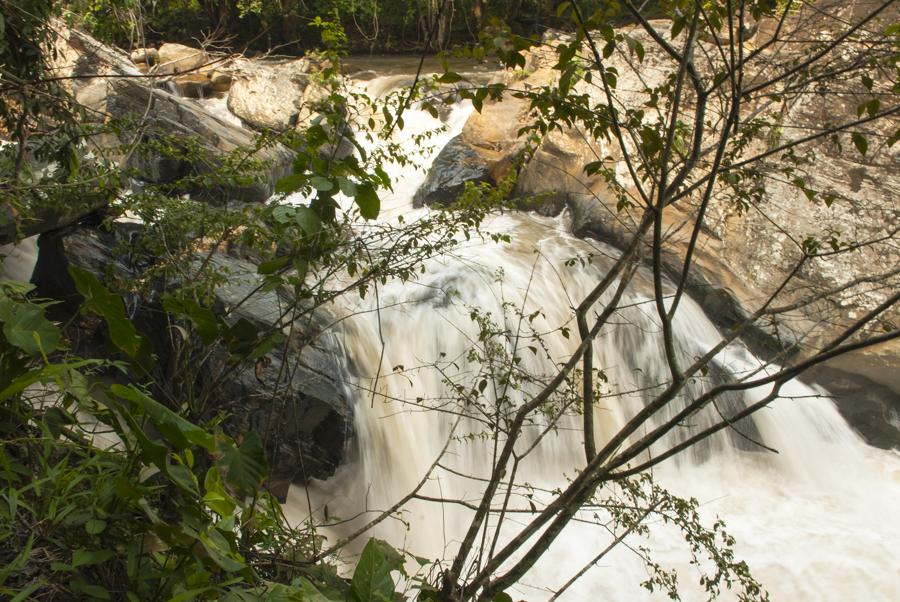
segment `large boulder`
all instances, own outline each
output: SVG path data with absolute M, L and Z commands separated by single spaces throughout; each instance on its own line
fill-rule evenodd
M 311 104 L 316 96 L 316 86 L 312 85 L 310 74 L 315 65 L 305 57 L 281 62 L 258 62 L 242 61 L 231 74 L 232 78 L 228 99 L 228 109 L 248 124 L 255 128 L 281 131 L 293 128 L 302 123 L 311 115 Z
M 181 44 L 171 43 L 164 43 L 159 48 L 155 57 L 150 57 L 157 59 L 156 66 L 158 73 L 168 75 L 196 71 L 210 64 L 212 59 L 207 52 L 201 49 L 192 48 Z
M 141 173 L 141 177 L 150 181 L 165 182 L 185 176 L 216 176 L 190 192 L 203 199 L 218 202 L 233 200 L 260 202 L 267 200 L 273 193 L 277 180 L 290 172 L 293 155 L 284 145 L 276 144 L 255 150 L 255 134 L 206 110 L 201 103 L 158 89 L 151 89 L 131 79 L 116 79 L 109 82 L 110 94 L 106 102 L 109 114 L 121 118 L 130 117 L 144 122 L 144 137 L 163 136 L 191 139 L 201 151 L 188 159 L 180 158 L 174 160 L 164 156 L 152 156 L 143 161 L 138 154 L 132 155 L 133 164 Z M 243 152 L 247 154 L 245 164 L 259 164 L 249 183 L 235 174 L 222 170 L 230 158 Z
M 206 111 L 203 104 L 150 85 L 153 80 L 142 74 L 126 54 L 103 44 L 84 33 L 60 24 L 61 31 L 53 65 L 54 75 L 64 78 L 78 103 L 85 107 L 87 118 L 103 121 L 113 118 L 132 121 L 132 127 L 123 128 L 121 139 L 110 134 L 90 139 L 103 150 L 103 155 L 119 160 L 128 160 L 130 167 L 137 169 L 139 179 L 163 183 L 187 176 L 218 176 L 188 191 L 201 198 L 218 202 L 233 200 L 260 202 L 267 200 L 274 192 L 275 182 L 290 171 L 293 154 L 284 145 L 276 144 L 256 150 L 255 133 Z M 165 136 L 192 139 L 201 151 L 189 157 L 174 159 L 154 153 L 138 152 L 120 153 L 118 148 L 136 143 L 134 132 L 141 132 L 144 140 Z M 176 45 L 164 44 L 160 49 L 160 61 L 170 60 L 180 69 L 187 68 L 189 58 L 207 65 L 209 57 L 195 49 L 179 50 Z M 229 154 L 248 152 L 247 160 L 234 162 L 259 167 L 249 178 L 221 170 L 229 161 Z M 199 87 L 205 89 L 224 84 L 228 71 L 221 65 L 219 71 L 207 71 L 190 77 L 200 78 Z M 72 223 L 75 219 L 63 219 L 61 225 Z M 174 48 L 179 52 L 162 52 Z M 218 85 L 212 78 L 218 74 Z
M 263 332 L 281 327 L 290 338 L 256 360 L 238 361 L 221 343 L 204 350 L 196 384 L 192 383 L 195 396 L 204 397 L 206 418 L 225 413 L 224 429 L 237 438 L 251 430 L 262 438 L 270 464 L 269 487 L 282 498 L 290 483 L 330 477 L 341 462 L 352 431 L 352 413 L 344 383 L 348 371 L 334 335 L 320 328 L 331 321 L 318 315 L 292 324 L 283 324 L 286 309 L 293 306 L 291 299 L 279 291 L 258 291 L 262 283 L 253 262 L 222 254 L 214 254 L 207 265 L 226 277 L 223 285 L 216 289 L 214 308 L 232 326 L 243 320 Z M 33 279 L 39 295 L 62 301 L 51 309 L 60 320 L 73 317 L 80 299 L 66 270 L 71 264 L 87 270 L 105 283 L 139 277 L 154 260 L 131 252 L 144 231 L 140 224 L 115 223 L 110 231 L 92 227 L 78 227 L 41 236 L 39 256 Z M 126 296 L 126 307 L 136 326 L 152 342 L 157 358 L 155 379 L 162 391 L 172 386 L 180 370 L 173 356 L 169 335 L 174 318 L 168 318 L 159 303 L 159 294 L 177 281 L 156 284 L 150 292 Z M 73 351 L 88 357 L 109 356 L 102 323 L 88 316 L 71 321 Z M 169 390 L 160 399 L 177 395 L 177 391 Z
M 434 160 L 425 181 L 415 194 L 413 203 L 416 207 L 436 205 L 446 206 L 454 202 L 464 190 L 466 183 L 492 182 L 490 167 L 476 151 L 463 140 L 461 136 L 456 136 L 447 143 Z

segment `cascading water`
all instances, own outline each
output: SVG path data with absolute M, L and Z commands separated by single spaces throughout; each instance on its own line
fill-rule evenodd
M 525 314 L 541 311 L 532 323 L 533 330 L 543 333 L 549 356 L 519 351 L 523 369 L 534 375 L 554 374 L 557 362 L 569 356 L 577 343 L 560 332 L 562 326 L 574 327 L 570 312 L 619 254 L 609 246 L 572 237 L 562 221 L 522 213 L 492 217 L 483 229 L 510 235 L 510 244 L 477 239 L 459 246 L 455 253 L 427 262 L 427 271 L 414 283 L 390 282 L 365 299 L 343 300 L 340 336 L 357 373 L 355 421 L 358 453 L 329 480 L 292 490 L 286 511 L 298 523 L 313 514 L 345 519 L 325 531 L 332 540 L 346 535 L 414 489 L 432 467 L 451 435 L 453 408 L 429 409 L 450 398 L 449 381 L 473 386 L 478 366 L 466 359 L 479 334 L 470 316 L 473 307 L 515 333 L 520 323 L 513 307 Z M 896 502 L 900 497 L 900 455 L 868 447 L 845 423 L 824 393 L 795 380 L 784 387 L 779 400 L 741 425 L 741 431 L 781 452 L 773 455 L 734 433 L 721 434 L 655 470 L 655 479 L 675 493 L 699 498 L 707 522 L 720 515 L 738 540 L 737 549 L 775 600 L 896 600 L 900 575 L 893 548 L 900 539 Z M 595 363 L 610 379 L 594 417 L 599 441 L 610 435 L 645 402 L 642 390 L 665 382 L 668 376 L 647 275 L 639 273 L 622 302 L 613 326 L 595 344 Z M 472 513 L 461 504 L 411 500 L 398 516 L 380 523 L 371 533 L 426 558 L 451 558 Z M 473 422 L 463 422 L 420 495 L 476 503 L 490 469 L 491 445 Z M 612 539 L 607 530 L 581 522 L 569 527 L 517 587 L 514 599 L 545 600 Z M 518 480 L 534 486 L 538 503 L 542 490 L 562 486 L 584 462 L 579 417 L 563 419 L 519 469 Z M 573 601 L 655 599 L 638 585 L 648 577 L 643 564 L 624 544 L 607 556 L 563 596 Z M 381 219 L 412 218 L 429 210 L 412 210 L 411 200 L 437 150 L 461 129 L 471 109 L 458 104 L 450 114 L 444 131 L 414 165 L 394 172 L 395 192 L 385 199 Z M 685 600 L 701 599 L 697 571 L 679 534 L 655 524 L 645 544 L 658 564 L 677 569 Z M 681 359 L 689 362 L 719 342 L 719 334 L 698 306 L 686 298 L 673 322 Z M 760 369 L 761 363 L 737 343 L 717 356 L 707 380 Z M 403 137 L 441 125 L 424 111 L 409 110 Z M 724 400 L 720 411 L 729 412 L 768 393 L 759 390 Z M 506 522 L 502 538 L 512 537 L 521 523 L 515 516 Z M 591 256 L 590 263 L 568 261 Z M 702 427 L 703 415 L 691 420 Z
M 554 360 L 568 357 L 576 343 L 558 329 L 570 323 L 571 311 L 619 253 L 611 247 L 571 236 L 564 222 L 522 213 L 492 217 L 484 229 L 511 235 L 510 244 L 473 239 L 448 256 L 428 261 L 426 273 L 413 283 L 389 282 L 379 289 L 380 312 L 373 311 L 376 297 L 343 301 L 339 335 L 356 370 L 356 456 L 327 481 L 292 490 L 286 509 L 291 520 L 302 523 L 312 510 L 319 521 L 326 515 L 347 520 L 323 531 L 333 542 L 413 490 L 440 454 L 454 421 L 452 414 L 428 409 L 449 396 L 447 379 L 471 386 L 476 366 L 464 357 L 478 335 L 469 313 L 473 307 L 515 333 L 519 323 L 514 307 L 526 314 L 541 310 L 532 327 L 544 333 L 549 356 L 522 351 L 523 368 L 536 376 L 555 372 Z M 895 545 L 900 539 L 900 455 L 867 447 L 849 428 L 822 392 L 795 380 L 782 389 L 782 397 L 741 428 L 781 453 L 764 452 L 734 434 L 724 434 L 656 469 L 655 478 L 675 493 L 699 498 L 707 521 L 721 515 L 738 541 L 737 550 L 776 600 L 896 600 L 900 585 Z M 642 388 L 666 381 L 667 373 L 645 274 L 638 274 L 612 327 L 595 344 L 595 366 L 603 369 L 609 380 L 594 416 L 599 440 L 615 431 L 644 402 Z M 426 558 L 451 558 L 471 514 L 459 504 L 411 500 L 399 516 L 380 523 L 371 533 Z M 381 219 L 410 221 L 430 210 L 412 210 L 411 199 L 440 148 L 460 131 L 472 108 L 457 104 L 442 123 L 424 111 L 408 109 L 397 143 L 440 125 L 446 126 L 415 162 L 393 173 L 395 191 L 383 198 Z M 580 522 L 568 528 L 517 587 L 514 599 L 545 600 L 612 539 L 603 528 Z M 460 426 L 439 468 L 421 491 L 421 495 L 477 503 L 482 485 L 490 466 L 491 442 L 478 437 L 475 423 Z M 542 490 L 561 486 L 584 464 L 579 420 L 569 417 L 544 439 L 520 469 L 519 480 L 534 486 L 534 503 L 542 503 Z M 620 546 L 565 593 L 564 600 L 650 600 L 654 598 L 637 585 L 648 577 L 643 564 L 626 546 Z M 696 570 L 678 533 L 656 524 L 645 543 L 657 563 L 678 570 L 685 600 L 701 599 Z M 697 305 L 685 299 L 674 325 L 681 355 L 687 361 L 718 343 L 719 334 Z M 759 361 L 737 344 L 718 355 L 710 379 L 757 369 Z M 28 278 L 33 251 L 26 242 L 0 266 L 0 277 Z M 369 92 L 389 89 L 405 78 L 394 76 L 369 81 Z M 757 390 L 724 405 L 739 406 L 766 393 Z M 512 536 L 523 521 L 512 515 L 502 537 Z M 223 100 L 207 108 L 227 117 Z M 568 261 L 591 255 L 591 263 Z

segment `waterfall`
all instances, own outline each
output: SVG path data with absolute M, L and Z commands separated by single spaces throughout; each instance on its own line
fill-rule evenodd
M 424 274 L 415 282 L 389 282 L 379 289 L 377 312 L 375 296 L 341 300 L 345 317 L 338 334 L 356 371 L 356 455 L 331 479 L 292 489 L 286 510 L 291 521 L 341 519 L 323 531 L 331 541 L 349 533 L 414 489 L 446 445 L 454 419 L 451 407 L 441 406 L 451 395 L 450 382 L 472 386 L 478 365 L 466 355 L 479 336 L 470 314 L 474 307 L 513 334 L 522 325 L 518 313 L 538 312 L 528 328 L 545 333 L 546 355 L 517 349 L 523 369 L 534 375 L 552 375 L 577 345 L 575 334 L 567 338 L 559 328 L 567 325 L 576 333 L 571 311 L 620 254 L 614 247 L 570 235 L 565 220 L 524 213 L 492 217 L 483 228 L 511 236 L 510 244 L 474 238 L 449 255 L 429 261 Z M 724 432 L 656 469 L 654 478 L 678 495 L 698 497 L 707 522 L 720 515 L 738 541 L 737 550 L 775 600 L 805 600 L 894 599 L 900 578 L 894 545 L 900 538 L 896 502 L 900 497 L 900 455 L 867 447 L 842 419 L 824 391 L 795 380 L 783 388 L 779 400 L 739 426 L 742 432 L 780 452 L 768 453 L 735 432 Z M 648 274 L 639 271 L 610 327 L 596 340 L 594 364 L 609 378 L 595 412 L 595 428 L 600 442 L 614 432 L 643 405 L 652 388 L 668 380 Z M 426 559 L 451 558 L 472 514 L 464 505 L 413 500 L 403 507 L 401 516 L 383 521 L 371 533 Z M 463 421 L 421 495 L 477 503 L 490 467 L 491 444 L 474 421 Z M 512 599 L 545 600 L 613 538 L 601 527 L 578 523 L 570 525 L 517 587 Z M 519 469 L 519 480 L 535 487 L 533 500 L 540 505 L 549 490 L 564 485 L 584 463 L 579 416 L 564 418 Z M 620 546 L 563 595 L 565 600 L 659 600 L 637 585 L 647 578 L 644 566 L 626 546 Z M 684 600 L 703 600 L 686 545 L 666 525 L 654 524 L 648 539 L 628 538 L 626 544 L 647 546 L 658 564 L 678 570 Z M 685 298 L 673 323 L 681 362 L 689 362 L 715 345 L 721 336 L 697 304 Z M 412 210 L 411 199 L 436 151 L 431 149 L 415 165 L 394 170 L 395 192 L 385 200 L 383 219 L 426 215 L 428 209 Z M 765 368 L 738 342 L 717 355 L 708 375 L 689 387 L 695 393 L 725 378 Z M 470 109 L 457 105 L 435 143 L 437 148 L 461 130 Z M 764 396 L 768 391 L 755 390 L 724 400 L 720 410 L 727 413 Z M 441 122 L 413 109 L 405 118 L 408 130 L 439 126 Z M 514 517 L 506 523 L 503 538 L 514 535 L 521 521 Z M 700 415 L 690 420 L 695 428 L 714 418 Z M 506 337 L 507 352 L 523 341 Z M 536 430 L 526 434 L 523 447 L 532 443 Z

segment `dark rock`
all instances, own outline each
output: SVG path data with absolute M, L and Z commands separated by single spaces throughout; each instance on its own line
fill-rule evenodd
M 244 432 L 255 431 L 262 439 L 270 465 L 270 489 L 283 499 L 289 483 L 328 478 L 341 462 L 352 431 L 352 412 L 343 383 L 347 371 L 339 342 L 331 332 L 322 332 L 321 325 L 332 322 L 318 315 L 292 324 L 289 338 L 257 360 L 238 361 L 222 344 L 204 350 L 203 364 L 196 370 L 197 381 L 190 384 L 203 417 L 212 418 L 225 412 L 224 430 L 239 439 Z M 141 275 L 152 259 L 130 253 L 141 234 L 142 225 L 117 223 L 109 230 L 81 227 L 42 235 L 34 280 L 39 295 L 62 301 L 53 307 L 55 319 L 68 320 L 76 315 L 80 300 L 66 268 L 71 264 L 90 271 L 105 283 Z M 261 280 L 253 263 L 220 253 L 211 257 L 211 267 L 228 276 L 217 290 L 214 308 L 231 326 L 243 319 L 264 333 L 279 326 L 292 301 L 279 291 L 258 291 Z M 161 392 L 160 399 L 181 399 L 183 395 L 174 384 L 184 380 L 183 366 L 174 361 L 169 333 L 173 332 L 171 322 L 160 305 L 160 293 L 178 283 L 157 284 L 150 293 L 125 298 L 126 310 L 137 328 L 153 345 L 157 359 L 153 377 Z M 74 320 L 69 333 L 74 343 L 73 352 L 88 357 L 114 357 L 106 344 L 103 322 L 89 315 Z
M 519 211 L 533 211 L 541 215 L 548 217 L 556 217 L 567 207 L 569 198 L 567 193 L 560 191 L 550 191 L 512 199 L 512 203 Z
M 803 378 L 824 387 L 833 399 L 838 410 L 847 422 L 871 445 L 885 449 L 900 449 L 900 359 L 889 353 L 869 353 L 867 349 L 835 358 L 808 371 Z
M 418 207 L 436 205 L 446 206 L 457 200 L 468 182 L 492 182 L 490 167 L 478 153 L 462 140 L 461 136 L 456 136 L 448 142 L 435 159 L 424 182 L 414 196 L 414 206 Z

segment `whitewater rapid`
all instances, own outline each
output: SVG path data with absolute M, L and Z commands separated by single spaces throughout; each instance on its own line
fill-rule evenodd
M 619 254 L 615 248 L 571 236 L 565 214 L 556 220 L 522 212 L 489 218 L 484 230 L 510 235 L 510 244 L 474 239 L 459 246 L 453 254 L 427 262 L 427 272 L 412 283 L 389 282 L 379 290 L 380 312 L 374 312 L 374 298 L 342 300 L 337 310 L 350 317 L 340 324 L 340 337 L 357 374 L 352 384 L 356 441 L 349 461 L 329 480 L 293 488 L 286 508 L 289 518 L 299 524 L 312 516 L 342 521 L 323 530 L 333 543 L 417 487 L 447 443 L 454 416 L 434 410 L 449 396 L 448 381 L 472 384 L 477 367 L 464 358 L 478 336 L 469 314 L 474 307 L 514 331 L 517 321 L 509 308 L 544 312 L 535 322 L 555 362 L 567 358 L 576 344 L 557 330 L 566 323 L 575 331 L 570 312 Z M 775 600 L 895 600 L 900 590 L 900 566 L 895 557 L 900 538 L 900 454 L 871 448 L 845 423 L 824 391 L 795 380 L 783 388 L 781 398 L 754 417 L 752 428 L 777 454 L 758 450 L 723 434 L 655 469 L 654 478 L 677 495 L 698 498 L 707 524 L 720 516 L 737 540 L 736 550 Z M 645 400 L 635 389 L 667 380 L 647 275 L 639 273 L 618 314 L 622 324 L 599 338 L 595 346 L 595 366 L 603 368 L 611 383 L 594 414 L 599 441 L 614 432 Z M 650 594 L 638 585 L 647 578 L 646 567 L 628 547 L 646 546 L 657 563 L 678 570 L 684 600 L 704 599 L 698 585 L 699 575 L 679 534 L 662 524 L 654 524 L 649 538 L 629 537 L 561 597 L 573 601 L 667 599 L 663 593 Z M 413 500 L 370 533 L 429 559 L 450 559 L 467 525 L 471 512 L 460 504 Z M 605 529 L 580 522 L 569 527 L 516 588 L 513 599 L 545 600 L 613 538 Z M 491 447 L 473 424 L 464 424 L 420 494 L 476 504 L 490 467 Z M 457 104 L 443 123 L 412 107 L 404 116 L 407 128 L 395 135 L 407 139 L 429 128 L 444 128 L 411 167 L 393 169 L 394 192 L 385 198 L 381 220 L 427 216 L 429 209 L 412 209 L 411 199 L 441 146 L 460 132 L 472 107 Z M 534 487 L 537 506 L 548 497 L 538 491 L 563 486 L 583 463 L 579 416 L 563 420 L 520 469 L 520 479 Z M 675 319 L 676 336 L 684 359 L 698 356 L 720 341 L 718 332 L 699 306 L 687 299 Z M 717 355 L 716 365 L 736 375 L 759 369 L 761 363 L 738 343 Z M 535 374 L 553 374 L 554 361 L 523 352 L 523 365 Z M 515 515 L 506 524 L 500 541 L 512 536 L 525 519 Z M 735 403 L 749 403 L 768 391 L 752 391 Z M 344 555 L 350 565 L 364 538 Z M 592 263 L 568 265 L 568 259 L 589 256 Z

